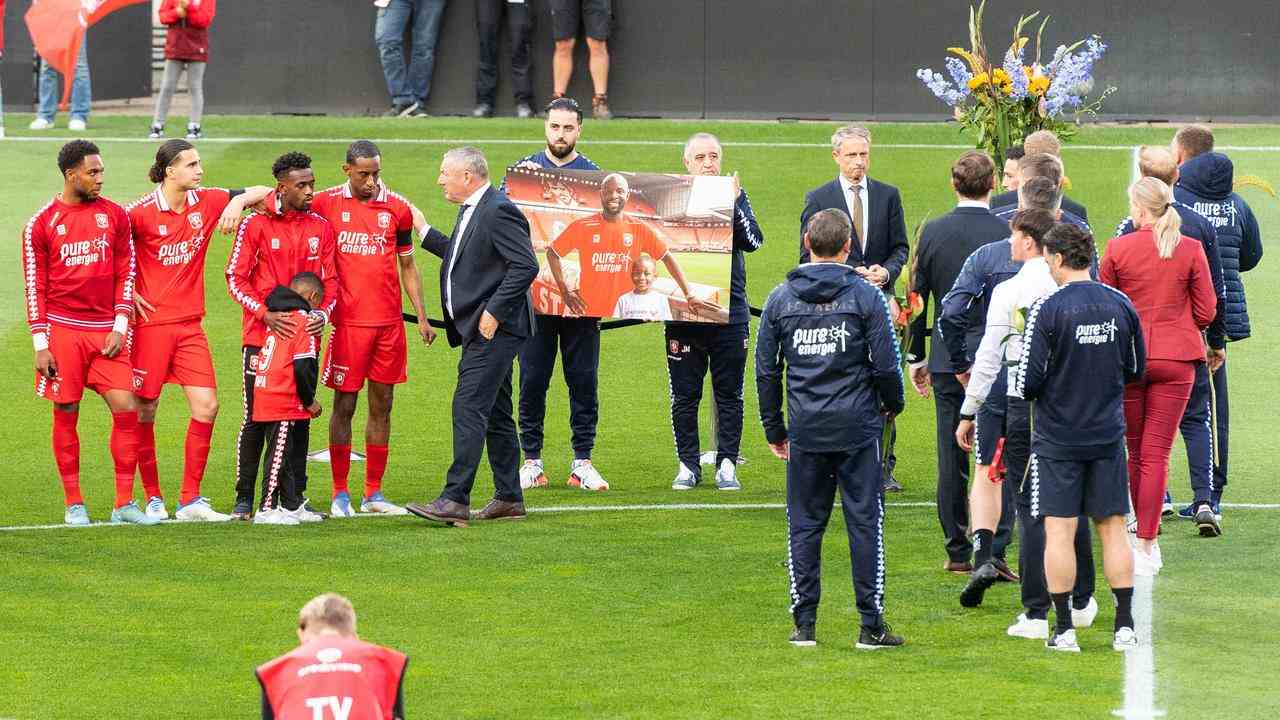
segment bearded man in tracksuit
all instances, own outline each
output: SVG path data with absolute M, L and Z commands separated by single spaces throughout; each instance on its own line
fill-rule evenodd
M 813 261 L 799 265 L 769 296 L 762 315 L 756 351 L 757 383 L 762 424 L 772 452 L 787 462 L 787 504 L 791 606 L 795 627 L 789 641 L 798 646 L 816 645 L 814 626 L 820 594 L 820 556 L 822 540 L 838 486 L 852 555 L 853 583 L 862 626 L 856 647 L 869 650 L 903 645 L 903 638 L 892 633 L 883 618 L 884 571 L 883 496 L 880 474 L 882 421 L 904 409 L 904 399 L 899 347 L 893 331 L 888 304 L 880 290 L 844 264 L 850 252 L 851 222 L 842 209 L 818 211 L 808 222 L 803 242 Z M 786 377 L 788 426 L 782 414 L 783 373 Z

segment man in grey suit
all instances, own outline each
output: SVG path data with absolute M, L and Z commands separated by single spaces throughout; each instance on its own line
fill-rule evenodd
M 804 246 L 803 239 L 809 219 L 819 211 L 832 208 L 844 211 L 852 220 L 850 252 L 846 261 L 857 273 L 891 296 L 897 279 L 906 263 L 909 249 L 900 194 L 896 187 L 874 180 L 867 176 L 871 153 L 871 134 L 867 129 L 851 125 L 839 128 L 831 138 L 833 158 L 839 169 L 839 177 L 806 194 L 800 225 L 800 263 L 807 263 L 810 259 L 808 250 Z M 884 491 L 895 492 L 902 490 L 892 472 L 897 460 L 890 451 L 883 480 Z
M 518 477 L 519 448 L 512 408 L 512 364 L 522 345 L 533 332 L 533 313 L 529 289 L 539 270 L 533 251 L 526 217 L 501 192 L 490 186 L 487 162 L 480 150 L 466 146 L 445 153 L 438 180 L 448 201 L 461 205 L 451 237 L 431 227 L 424 235 L 423 248 L 443 259 L 440 276 L 446 333 L 450 346 L 463 348 L 452 406 L 454 455 L 441 495 L 429 504 L 410 503 L 405 507 L 416 516 L 464 528 L 470 520 L 520 519 L 526 516 Z M 486 445 L 495 485 L 495 496 L 481 511 L 470 513 L 470 495 L 477 467 Z

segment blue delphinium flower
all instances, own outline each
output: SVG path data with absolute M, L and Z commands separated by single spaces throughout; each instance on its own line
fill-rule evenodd
M 946 77 L 930 69 L 919 69 L 916 76 L 923 82 L 938 99 L 953 107 L 961 103 L 967 94 L 967 87 L 965 92 L 958 91 L 951 84 Z
M 969 93 L 968 83 L 972 79 L 973 75 L 969 70 L 965 63 L 958 58 L 950 57 L 945 62 L 947 70 L 950 75 L 952 80 L 958 88 L 963 97 L 967 97 Z
M 1084 104 L 1084 99 L 1093 88 L 1092 70 L 1094 65 L 1106 51 L 1107 47 L 1095 34 L 1086 40 L 1084 49 L 1074 54 L 1065 53 L 1065 48 L 1060 46 L 1050 67 L 1053 77 L 1051 85 L 1045 96 L 1045 109 L 1048 116 L 1055 116 L 1068 108 L 1078 108 Z
M 1018 100 L 1026 99 L 1028 92 L 1028 79 L 1023 70 L 1023 65 L 1021 59 L 1021 52 L 1016 53 L 1011 48 L 1006 54 L 1003 64 L 1003 68 L 1010 78 L 1012 83 L 1012 89 L 1010 95 L 1011 99 Z

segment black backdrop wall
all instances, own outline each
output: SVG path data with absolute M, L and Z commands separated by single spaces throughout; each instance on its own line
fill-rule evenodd
M 143 4 L 127 7 L 112 14 L 89 30 L 87 37 L 92 93 L 94 100 L 145 97 L 151 94 L 151 28 L 150 5 Z M 31 0 L 11 0 L 5 4 L 3 23 L 5 44 L 3 62 L 0 70 L 6 111 L 32 111 L 34 95 L 33 52 L 31 40 L 23 19 L 31 4 Z
M 946 116 L 945 109 L 914 77 L 920 66 L 941 71 L 946 46 L 967 44 L 967 0 L 615 0 L 610 102 L 620 115 L 678 117 L 928 119 Z M 1097 32 L 1112 46 L 1097 70 L 1099 82 L 1121 88 L 1107 103 L 1108 118 L 1252 120 L 1280 118 L 1280 63 L 1267 53 L 1280 33 L 1280 4 L 1270 0 L 1147 0 L 1141 3 L 1110 0 L 989 0 L 986 20 L 988 47 L 1005 48 L 1017 13 L 1037 8 L 1053 16 L 1045 42 L 1050 47 Z M 208 111 L 355 114 L 380 111 L 389 104 L 373 40 L 374 9 L 371 0 L 241 0 L 221 3 L 212 33 L 212 62 L 206 77 Z M 122 10 L 89 32 L 95 98 L 135 96 L 149 92 L 147 5 Z M 443 22 L 429 111 L 439 114 L 465 113 L 472 107 L 476 49 L 473 1 L 450 0 Z M 31 98 L 30 42 L 20 19 L 28 0 L 7 2 L 4 89 L 11 110 Z M 530 0 L 535 16 L 535 87 L 540 104 L 551 94 L 551 28 L 546 0 Z M 580 43 L 571 94 L 585 102 L 591 94 L 584 43 Z M 499 111 L 510 112 L 509 65 L 504 47 Z

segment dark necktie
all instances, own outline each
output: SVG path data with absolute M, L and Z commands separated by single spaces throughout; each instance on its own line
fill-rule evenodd
M 459 232 L 461 229 L 461 225 L 466 212 L 470 207 L 470 205 L 464 204 L 459 207 L 458 214 L 456 218 L 451 237 L 452 241 L 459 238 Z

